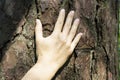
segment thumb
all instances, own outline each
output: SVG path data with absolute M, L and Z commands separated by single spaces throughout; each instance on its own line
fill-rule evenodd
M 38 41 L 42 39 L 43 38 L 42 25 L 41 21 L 38 19 L 36 19 L 36 23 L 35 32 L 36 40 Z

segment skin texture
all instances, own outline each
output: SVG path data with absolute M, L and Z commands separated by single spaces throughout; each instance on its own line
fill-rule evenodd
M 69 58 L 80 39 L 82 35 L 82 33 L 80 33 L 75 36 L 77 28 L 79 23 L 79 19 L 75 19 L 74 22 L 73 21 L 74 13 L 74 11 L 70 11 L 64 24 L 65 15 L 65 11 L 66 10 L 62 9 L 59 14 L 53 33 L 49 36 L 44 38 L 43 35 L 42 29 L 42 25 L 39 19 L 36 20 L 36 27 L 35 31 L 36 39 L 36 51 L 38 56 L 38 60 L 36 64 L 29 70 L 23 78 L 22 80 L 51 80 L 54 76 L 55 74 L 58 70 L 67 60 Z M 73 22 L 73 24 L 71 23 Z

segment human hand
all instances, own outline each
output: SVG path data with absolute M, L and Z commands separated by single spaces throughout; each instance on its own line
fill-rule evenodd
M 59 14 L 59 16 L 57 21 L 55 25 L 55 27 L 53 33 L 49 36 L 44 38 L 43 36 L 42 29 L 42 25 L 40 21 L 40 20 L 37 19 L 36 22 L 36 30 L 35 28 L 36 36 L 36 50 L 38 57 L 38 63 L 42 63 L 48 65 L 53 65 L 57 67 L 58 68 L 60 68 L 66 61 L 72 53 L 74 49 L 79 41 L 80 37 L 81 37 L 82 33 L 77 34 L 77 36 L 75 36 L 77 28 L 79 23 L 79 19 L 76 19 L 73 23 L 72 25 L 72 23 L 74 15 L 74 11 L 72 11 L 69 13 L 65 22 L 65 25 L 64 23 L 65 15 L 65 11 L 66 10 L 62 9 Z
M 42 29 L 42 25 L 40 21 L 40 20 L 37 19 L 36 22 L 36 27 L 35 31 L 36 39 L 36 51 L 38 56 L 38 60 L 36 64 L 30 69 L 22 79 L 23 80 L 51 80 L 55 74 L 58 69 L 63 65 L 72 53 L 75 47 L 79 41 L 80 37 L 81 37 L 82 33 L 77 34 L 77 36 L 75 36 L 77 28 L 79 23 L 79 19 L 76 19 L 73 23 L 73 25 L 72 22 L 74 14 L 74 11 L 72 11 L 68 14 L 65 24 L 64 23 L 65 15 L 65 11 L 66 10 L 62 9 L 59 14 L 59 16 L 57 21 L 55 25 L 55 27 L 53 33 L 49 36 L 45 38 L 43 36 Z M 72 27 L 70 26 L 72 25 Z M 63 31 L 62 29 L 63 27 Z

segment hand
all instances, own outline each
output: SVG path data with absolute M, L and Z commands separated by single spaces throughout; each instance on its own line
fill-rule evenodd
M 38 55 L 38 62 L 44 62 L 42 63 L 47 64 L 52 65 L 52 64 L 58 67 L 58 68 L 62 66 L 66 61 L 68 58 L 72 53 L 75 47 L 79 41 L 80 37 L 81 37 L 82 33 L 77 34 L 77 36 L 76 36 L 75 36 L 78 25 L 79 23 L 79 19 L 76 19 L 73 24 L 72 23 L 74 14 L 74 11 L 72 11 L 68 14 L 65 24 L 64 23 L 65 15 L 65 11 L 66 10 L 62 9 L 59 14 L 59 16 L 57 22 L 56 22 L 54 30 L 52 34 L 48 37 L 44 38 L 43 36 L 42 29 L 42 25 L 40 21 L 40 20 L 37 19 L 36 22 L 36 32 L 35 30 L 36 34 L 36 51 Z M 63 27 L 63 31 L 62 29 Z M 75 37 L 74 39 L 74 35 Z M 71 26 L 72 24 L 72 27 Z
M 38 60 L 36 64 L 31 68 L 23 78 L 22 80 L 51 80 L 57 71 L 66 61 L 72 53 L 75 47 L 79 41 L 80 37 L 81 37 L 82 33 L 77 34 L 77 36 L 75 36 L 77 28 L 79 23 L 79 19 L 76 19 L 73 23 L 73 25 L 72 23 L 74 14 L 74 11 L 72 11 L 68 14 L 65 24 L 64 23 L 65 15 L 65 11 L 63 8 L 60 12 L 57 22 L 56 22 L 54 30 L 52 34 L 48 37 L 44 38 L 43 36 L 42 29 L 42 25 L 40 21 L 40 20 L 37 19 L 36 22 L 36 27 L 35 31 L 36 39 L 36 51 L 38 56 Z M 71 26 L 72 24 L 72 27 Z

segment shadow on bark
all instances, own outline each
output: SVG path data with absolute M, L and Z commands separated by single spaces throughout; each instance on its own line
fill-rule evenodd
M 6 50 L 9 48 L 8 45 L 15 37 L 19 35 L 19 34 L 22 29 L 17 28 L 19 29 L 17 30 L 16 31 L 17 27 L 18 27 L 22 24 L 24 24 L 21 19 L 23 18 L 23 16 L 27 15 L 28 10 L 31 5 L 33 0 L 0 0 L 0 39 L 1 37 L 0 42 L 0 63 L 2 59 L 2 58 L 4 55 Z

